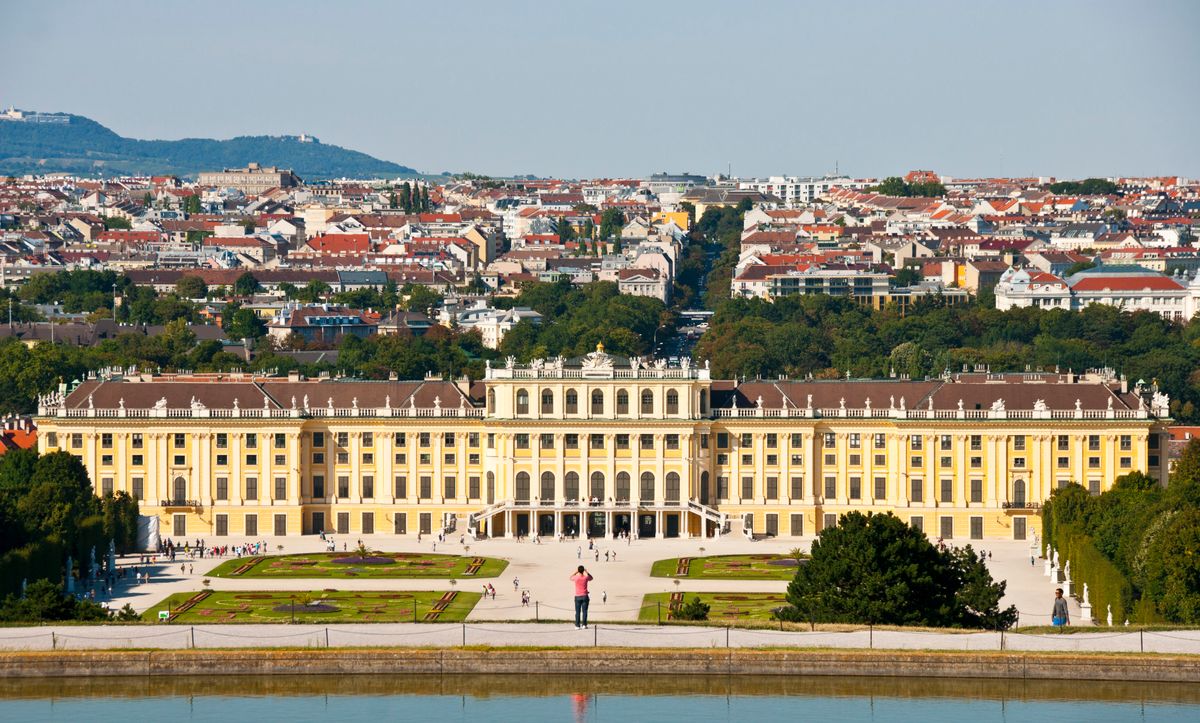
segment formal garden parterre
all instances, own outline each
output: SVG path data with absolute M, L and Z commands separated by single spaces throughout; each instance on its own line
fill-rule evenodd
M 142 617 L 144 621 L 162 621 L 161 612 L 166 612 L 166 621 L 173 623 L 307 623 L 330 622 L 354 623 L 369 622 L 461 622 L 470 613 L 482 595 L 477 592 L 455 591 L 341 591 L 330 589 L 310 592 L 284 591 L 205 591 L 174 594 L 144 613 Z
M 687 557 L 658 560 L 652 565 L 651 577 L 700 579 L 753 580 L 792 580 L 799 564 L 797 555 L 763 554 L 741 554 L 700 557 Z
M 435 578 L 439 579 L 490 578 L 498 576 L 509 565 L 506 560 L 490 557 L 398 552 L 371 552 L 363 555 L 352 551 L 341 553 L 320 553 L 238 558 L 221 563 L 208 574 L 217 577 L 250 578 Z
M 735 622 L 742 621 L 769 621 L 774 619 L 774 610 L 788 605 L 785 593 L 708 592 L 676 592 L 667 593 L 652 593 L 644 596 L 638 620 L 642 622 L 663 622 L 675 620 L 677 610 L 686 603 L 698 597 L 701 602 L 709 606 L 707 619 Z

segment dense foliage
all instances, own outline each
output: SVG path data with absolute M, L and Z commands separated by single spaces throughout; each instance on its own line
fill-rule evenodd
M 515 306 L 530 307 L 544 316 L 540 326 L 523 321 L 506 334 L 501 344 L 501 356 L 513 355 L 524 362 L 534 357 L 549 358 L 560 354 L 566 357 L 579 356 L 593 351 L 598 343 L 603 343 L 607 352 L 624 355 L 643 355 L 649 352 L 656 334 L 660 340 L 674 332 L 675 319 L 662 302 L 655 299 L 620 294 L 617 285 L 611 282 L 596 282 L 577 287 L 564 278 L 558 282 L 532 285 L 524 289 L 514 302 Z
M 1054 491 L 1043 510 L 1044 545 L 1057 549 L 1061 557 L 1072 561 L 1072 578 L 1087 583 L 1097 619 L 1105 619 L 1110 605 L 1115 621 L 1149 622 L 1158 619 L 1187 624 L 1200 623 L 1200 440 L 1193 440 L 1184 450 L 1165 490 L 1150 478 L 1138 472 L 1119 478 L 1112 489 L 1094 497 L 1075 484 Z
M 109 129 L 85 117 L 71 116 L 68 124 L 8 122 L 0 125 L 0 173 L 14 175 L 58 172 L 115 175 L 141 175 L 176 174 L 194 176 L 201 172 L 230 167 L 243 167 L 251 162 L 291 169 L 304 178 L 377 177 L 417 174 L 414 169 L 374 158 L 363 153 L 324 143 L 301 142 L 294 137 L 278 136 L 246 136 L 225 140 L 202 139 L 162 140 L 140 140 L 121 137 Z
M 940 182 L 932 181 L 907 182 L 902 177 L 888 177 L 877 186 L 871 188 L 870 191 L 889 196 L 906 197 L 939 197 L 946 195 L 946 189 Z
M 950 305 L 935 297 L 916 303 L 903 317 L 893 305 L 879 312 L 849 300 L 822 295 L 792 296 L 769 302 L 758 299 L 732 299 L 720 306 L 695 352 L 697 358 L 711 360 L 715 378 L 813 375 L 820 377 L 882 377 L 894 372 L 918 378 L 977 364 L 987 365 L 994 371 L 1024 371 L 1027 367 L 1078 371 L 1109 366 L 1135 380 L 1156 381 L 1172 396 L 1172 415 L 1181 420 L 1197 420 L 1200 391 L 1200 318 L 1180 325 L 1151 312 L 1123 312 L 1111 306 L 1093 305 L 1081 311 L 1030 309 L 995 310 L 990 293 L 968 303 Z
M 730 296 L 730 284 L 741 249 L 741 238 L 745 213 L 753 207 L 749 199 L 745 199 L 735 206 L 708 207 L 693 227 L 691 234 L 692 245 L 704 248 L 719 255 L 708 271 L 703 301 L 706 308 L 715 309 Z
M 138 502 L 123 492 L 96 497 L 86 469 L 78 457 L 65 452 L 56 452 L 41 456 L 31 450 L 12 450 L 0 457 L 0 593 L 17 591 L 22 580 L 48 579 L 57 584 L 62 582 L 65 557 L 71 554 L 78 565 L 87 559 L 94 547 L 98 556 L 106 553 L 110 539 L 120 553 L 136 547 Z
M 842 516 L 837 526 L 823 530 L 812 546 L 810 559 L 800 565 L 793 581 L 789 584 L 786 597 L 790 605 L 776 612 L 781 619 L 815 622 L 1005 629 L 1016 623 L 1016 608 L 999 609 L 1007 583 L 994 582 L 980 556 L 970 547 L 938 549 L 920 532 L 893 515 L 851 512 Z
M 1052 192 L 1056 194 L 1107 195 L 1118 194 L 1120 189 L 1116 183 L 1103 178 L 1089 178 L 1081 181 L 1062 181 L 1050 184 L 1048 188 Z

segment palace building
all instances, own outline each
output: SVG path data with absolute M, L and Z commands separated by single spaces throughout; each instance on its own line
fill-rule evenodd
M 176 537 L 429 533 L 444 530 L 487 536 L 636 534 L 644 538 L 733 534 L 812 536 L 850 510 L 891 511 L 914 526 L 946 539 L 1027 539 L 1040 529 L 1039 507 L 1054 488 L 1076 481 L 1097 495 L 1123 474 L 1141 470 L 1165 483 L 1168 397 L 1140 382 L 1132 387 L 1109 372 L 996 374 L 967 371 L 926 380 L 712 381 L 707 365 L 652 363 L 607 354 L 600 348 L 584 357 L 490 367 L 483 380 L 369 381 L 241 373 L 156 375 L 107 371 L 39 399 L 39 451 L 65 450 L 82 458 L 99 493 L 124 489 L 139 500 L 144 514 L 158 516 L 161 535 Z

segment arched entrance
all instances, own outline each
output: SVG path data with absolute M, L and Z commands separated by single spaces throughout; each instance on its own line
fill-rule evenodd
M 1013 482 L 1013 495 L 1012 499 L 1014 508 L 1024 508 L 1026 503 L 1026 483 L 1022 480 L 1018 479 Z

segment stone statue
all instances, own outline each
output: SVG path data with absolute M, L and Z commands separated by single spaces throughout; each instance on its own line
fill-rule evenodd
M 154 405 L 154 409 L 160 411 L 166 409 L 168 403 L 165 396 L 156 401 Z
M 1112 611 L 1111 604 L 1107 604 L 1107 614 L 1106 618 L 1107 626 L 1112 627 L 1113 623 L 1113 616 Z
M 303 397 L 303 405 L 304 409 L 308 410 L 310 407 L 309 401 L 309 397 L 306 393 Z
M 637 357 L 630 357 L 630 368 L 635 371 L 638 370 L 641 365 L 641 359 Z
M 94 407 L 93 394 L 89 394 L 88 397 L 88 409 L 94 409 Z
M 264 395 L 263 400 L 263 407 L 264 417 L 269 411 L 269 398 Z
M 238 398 L 236 396 L 233 401 L 233 409 L 235 412 L 240 411 L 240 407 Z
M 505 358 L 505 368 L 510 370 L 514 368 L 516 361 L 515 356 L 510 355 Z
M 440 396 L 435 396 L 434 404 L 434 408 L 439 410 L 441 409 Z
M 1039 399 L 1035 401 L 1034 407 L 1034 411 L 1041 412 L 1048 411 L 1048 407 L 1044 399 Z
M 391 409 L 390 400 L 390 393 L 389 395 L 385 395 L 385 403 L 384 408 L 385 410 L 389 410 Z
M 1090 605 L 1089 594 L 1089 588 L 1087 582 L 1083 583 L 1082 602 L 1083 605 Z
M 1106 399 L 1107 403 L 1107 409 L 1108 411 L 1112 411 L 1113 407 L 1113 402 L 1111 397 L 1110 397 Z
M 1076 412 L 1080 412 L 1082 409 L 1081 400 L 1076 398 L 1075 403 L 1075 408 Z
M 690 369 L 692 365 L 692 361 L 690 357 L 681 357 L 680 364 L 680 368 L 686 371 Z
M 298 410 L 297 409 L 297 400 L 294 394 L 291 398 L 291 409 L 294 411 Z
M 761 395 L 759 395 L 756 399 L 756 408 L 758 409 L 762 409 L 763 407 L 763 399 Z
M 352 409 L 357 410 L 358 406 L 357 398 L 356 396 L 352 398 Z
M 121 399 L 120 397 L 118 404 L 118 408 L 121 412 L 125 410 L 125 405 L 123 397 Z
M 332 397 L 330 396 L 327 401 L 327 407 L 331 415 L 334 409 L 334 406 Z
M 1005 411 L 1005 405 L 1004 400 L 1001 398 L 994 401 L 990 409 L 995 412 L 1001 412 Z
M 896 408 L 895 403 L 895 396 L 891 395 L 889 399 L 889 409 L 894 409 Z
M 899 407 L 902 411 L 906 409 L 906 400 L 904 396 L 901 396 L 900 401 L 900 407 Z
M 813 395 L 811 394 L 807 394 L 806 408 L 812 411 L 813 407 Z
M 846 409 L 844 396 L 839 401 L 839 406 L 840 410 L 844 411 Z
M 865 413 L 869 416 L 871 409 L 871 401 L 869 397 L 865 401 Z

